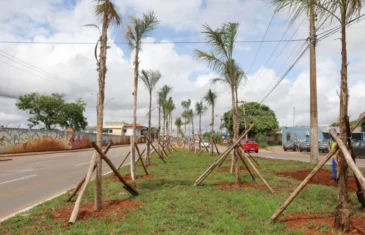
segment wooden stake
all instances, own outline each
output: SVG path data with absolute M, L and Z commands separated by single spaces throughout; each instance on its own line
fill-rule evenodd
M 72 212 L 71 216 L 68 223 L 71 224 L 73 224 L 76 220 L 79 210 L 81 204 L 81 200 L 85 192 L 87 186 L 91 178 L 94 167 L 94 166 L 96 163 L 96 157 L 97 155 L 95 151 L 90 162 L 86 177 L 85 176 L 85 181 L 82 185 L 80 192 L 75 203 L 74 208 Z
M 213 143 L 215 146 L 217 152 L 220 156 L 220 153 L 214 140 L 214 137 L 213 139 Z
M 86 176 L 78 183 L 78 184 L 75 189 L 66 200 L 66 202 L 72 201 L 71 200 L 76 194 L 83 184 L 85 182 Z M 111 143 L 109 143 L 104 150 L 105 155 L 109 150 L 111 146 Z M 92 171 L 93 172 L 94 172 L 97 166 L 95 163 Z
M 336 142 L 343 154 L 347 163 L 353 171 L 355 175 L 362 187 L 362 191 L 365 192 L 365 179 L 361 172 L 356 165 L 351 156 L 351 155 L 346 146 L 342 141 L 337 135 L 336 131 L 332 130 L 331 129 L 330 133 L 332 136 L 336 141 Z
M 146 137 L 146 139 L 148 142 L 153 148 L 161 160 L 166 164 L 165 160 L 163 158 L 160 154 L 156 149 L 154 145 L 153 145 L 149 139 L 149 138 Z
M 242 153 L 240 149 L 237 150 L 238 154 L 238 155 L 241 160 L 245 166 L 251 176 L 254 181 L 256 181 L 248 166 L 244 160 L 243 155 L 242 157 Z
M 137 196 L 138 194 L 138 192 L 125 181 L 120 174 L 113 164 L 109 159 L 100 149 L 95 143 L 96 142 L 92 142 L 91 144 L 99 154 L 103 160 L 107 163 L 112 170 L 113 172 L 124 185 L 123 188 L 124 188 L 134 196 Z
M 123 164 L 127 159 L 131 152 L 132 151 L 129 151 L 125 158 L 124 158 L 120 164 L 117 169 L 119 170 L 122 166 Z
M 252 159 L 259 168 L 260 166 L 256 160 L 254 159 L 252 155 L 251 156 L 249 152 L 247 152 L 248 155 L 251 159 L 251 161 Z M 242 147 L 241 146 L 241 148 L 242 148 Z
M 147 176 L 148 174 L 148 173 L 142 158 L 142 156 L 140 152 L 137 144 L 135 144 L 136 146 L 135 145 L 138 154 L 139 156 L 139 158 L 141 162 L 143 168 Z
M 274 193 L 274 191 L 266 181 L 260 173 L 256 168 L 247 155 L 243 152 L 242 152 L 243 154 L 246 158 L 249 163 L 254 170 L 263 182 L 268 188 L 271 192 L 272 193 Z

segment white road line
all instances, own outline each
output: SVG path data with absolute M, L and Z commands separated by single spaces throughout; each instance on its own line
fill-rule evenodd
M 37 174 L 33 174 L 35 175 L 32 175 L 20 178 L 7 181 L 3 182 L 0 182 L 0 185 L 16 181 L 22 180 L 28 178 L 34 177 L 38 175 Z
M 42 161 L 25 164 L 28 165 L 29 165 L 41 163 L 51 161 L 53 160 L 44 160 L 46 161 Z
M 75 165 L 76 168 L 78 166 L 90 164 L 90 161 L 86 162 Z
M 29 169 L 22 170 L 18 172 L 16 173 L 21 173 L 33 171 L 35 170 L 31 168 Z

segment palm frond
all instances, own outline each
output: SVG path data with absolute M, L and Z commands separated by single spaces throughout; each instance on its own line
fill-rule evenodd
M 204 24 L 203 27 L 204 31 L 202 32 L 205 36 L 207 42 L 213 47 L 216 54 L 220 56 L 220 57 L 229 58 L 229 53 L 227 50 L 224 38 L 225 33 L 224 32 L 224 28 L 222 29 L 213 30 L 208 24 Z
M 207 53 L 199 50 L 195 50 L 195 54 L 194 57 L 199 60 L 202 61 L 204 61 L 208 63 L 208 67 L 209 67 L 214 71 L 215 71 L 219 74 L 223 74 L 225 70 L 225 65 L 224 61 L 223 61 L 218 58 L 212 53 Z
M 146 71 L 147 70 L 142 70 L 140 75 L 139 76 L 141 80 L 142 80 L 149 92 L 151 94 L 160 78 L 161 78 L 161 76 L 160 72 L 156 70 L 152 70 Z
M 217 99 L 217 94 L 210 89 L 208 91 L 203 98 L 210 106 L 214 106 L 215 105 L 216 97 Z
M 98 17 L 100 21 L 104 15 L 104 14 L 108 14 L 108 25 L 111 24 L 120 25 L 122 21 L 120 17 L 116 7 L 112 2 L 105 0 L 97 0 L 98 4 L 95 7 L 95 13 Z M 107 9 L 107 13 L 106 11 Z
M 197 101 L 195 104 L 195 111 L 197 115 L 200 115 L 204 113 L 207 109 L 207 107 L 205 107 L 202 101 Z

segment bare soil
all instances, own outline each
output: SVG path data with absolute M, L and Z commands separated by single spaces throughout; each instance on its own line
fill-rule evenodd
M 319 170 L 317 174 L 311 179 L 309 183 L 311 184 L 315 184 L 329 186 L 336 187 L 338 186 L 336 182 L 332 179 L 332 173 L 328 171 L 324 170 Z M 312 170 L 302 170 L 298 171 L 293 171 L 281 172 L 275 173 L 278 175 L 290 177 L 302 181 L 308 176 L 311 171 Z M 353 192 L 357 191 L 357 187 L 356 184 L 355 179 L 353 176 L 349 176 L 348 179 L 348 189 Z
M 331 231 L 333 227 L 334 223 L 335 216 L 333 214 L 321 213 L 297 213 L 295 214 L 291 214 L 286 216 L 281 222 L 287 225 L 288 228 L 296 229 L 300 230 L 305 229 L 305 234 L 332 234 Z M 345 234 L 356 235 L 365 235 L 365 217 L 357 216 L 351 216 L 352 229 L 353 230 Z M 337 232 L 340 234 L 340 231 Z
M 81 205 L 77 219 L 78 220 L 85 221 L 92 217 L 103 218 L 110 217 L 110 221 L 120 220 L 121 218 L 125 216 L 124 209 L 127 208 L 131 210 L 137 210 L 142 203 L 129 200 L 107 200 L 103 202 L 103 209 L 99 211 L 94 211 L 94 202 L 89 203 L 87 204 Z M 53 219 L 61 221 L 67 224 L 70 216 L 75 205 L 71 205 L 48 213 L 53 215 Z
M 233 190 L 243 188 L 251 188 L 260 189 L 264 189 L 267 187 L 263 184 L 247 183 L 241 183 L 237 184 L 234 182 L 220 182 L 213 185 L 213 187 L 217 189 L 226 190 Z

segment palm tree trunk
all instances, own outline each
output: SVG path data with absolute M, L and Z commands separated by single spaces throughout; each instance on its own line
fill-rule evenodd
M 232 108 L 233 126 L 233 133 L 234 131 L 233 142 L 235 142 L 238 138 L 239 131 L 238 112 L 237 105 L 238 103 L 235 104 L 236 100 L 237 102 L 237 96 L 235 99 L 235 89 L 233 85 L 231 85 L 232 103 Z M 239 162 L 237 150 L 235 149 L 233 153 L 232 162 L 232 167 L 234 162 L 235 168 L 235 183 L 238 184 L 240 180 L 239 177 Z
M 166 122 L 166 117 L 165 113 L 163 113 L 163 128 L 162 143 L 162 148 L 164 148 L 165 136 Z M 162 111 L 164 112 L 166 111 Z
M 158 150 L 160 154 L 161 150 L 160 145 L 161 143 L 161 139 L 160 135 L 161 131 L 160 133 L 161 127 L 161 107 L 159 104 L 158 113 Z
M 134 64 L 134 91 L 133 93 L 134 97 L 134 101 L 133 120 L 133 137 L 132 142 L 133 140 L 132 148 L 131 163 L 130 161 L 131 169 L 131 176 L 132 180 L 135 180 L 135 162 L 136 156 L 135 143 L 137 138 L 136 137 L 136 133 L 137 105 L 137 97 L 138 85 L 138 81 L 139 57 L 139 44 L 137 44 L 136 47 L 135 57 Z
M 201 152 L 201 141 L 202 137 L 201 122 L 201 113 L 199 116 L 199 138 L 200 136 L 199 141 L 199 149 Z
M 210 148 L 211 156 L 213 156 L 213 141 L 214 125 L 214 104 L 212 104 L 212 115 L 211 126 L 212 124 L 211 128 L 210 143 Z
M 105 90 L 106 63 L 107 51 L 107 40 L 108 18 L 108 12 L 109 0 L 105 0 L 105 9 L 103 17 L 103 23 L 101 39 L 100 47 L 99 70 L 99 91 L 97 99 L 97 146 L 102 149 L 103 127 L 103 118 Z M 97 153 L 96 165 L 97 163 L 96 176 L 95 201 L 95 210 L 98 211 L 102 209 L 102 158 Z
M 193 116 L 191 119 L 192 123 L 192 136 L 193 136 L 192 140 L 194 148 L 195 151 L 195 142 L 194 129 L 194 125 L 193 118 L 194 120 Z
M 342 152 L 340 152 L 337 159 L 338 163 L 339 178 L 338 193 L 339 193 L 338 200 L 338 205 L 336 209 L 335 223 L 335 227 L 340 229 L 345 232 L 350 231 L 351 227 L 350 216 L 349 204 L 348 189 L 348 183 L 347 179 L 348 175 L 348 166 L 346 161 Z M 341 136 L 341 140 L 348 145 L 347 133 L 349 133 L 348 128 L 349 124 L 348 113 L 348 95 L 347 72 L 347 59 L 346 36 L 346 17 L 345 19 L 346 12 L 342 12 L 341 32 L 342 36 L 341 40 L 342 46 L 342 56 L 341 79 L 340 106 L 340 122 L 339 127 Z
M 148 130 L 148 137 L 151 141 L 151 120 L 152 104 L 152 95 L 150 92 L 149 108 L 149 113 Z M 146 152 L 147 157 L 146 161 L 146 165 L 150 165 L 151 164 L 150 159 L 150 146 L 147 142 L 147 154 Z

